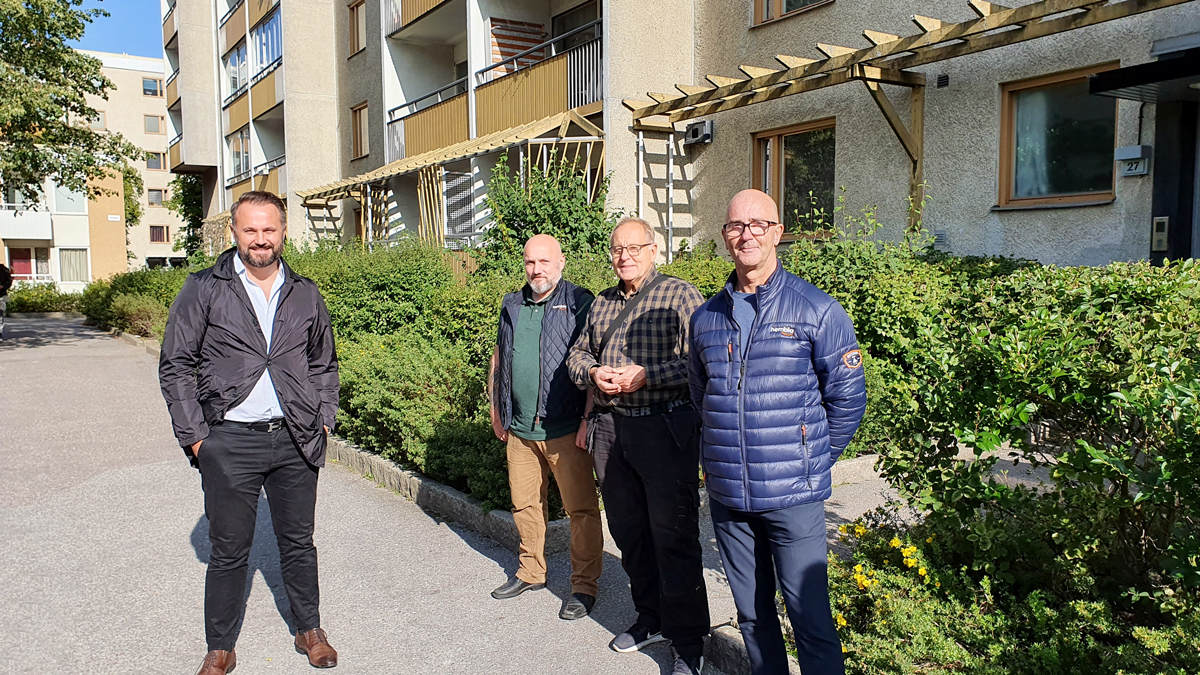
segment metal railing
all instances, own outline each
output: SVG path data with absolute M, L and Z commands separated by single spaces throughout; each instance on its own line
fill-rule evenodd
M 285 155 L 280 155 L 275 158 L 262 163 L 254 167 L 253 174 L 256 175 L 265 175 L 271 170 L 283 165 L 286 163 Z
M 602 25 L 603 19 L 598 19 L 564 34 L 553 38 L 481 70 L 476 73 L 476 84 L 480 85 L 520 71 L 544 60 L 562 53 L 565 53 L 578 47 L 565 48 L 566 39 L 595 28 L 595 38 L 592 42 L 599 41 L 602 36 Z M 530 56 L 540 52 L 540 58 L 530 63 L 522 64 L 522 59 L 528 61 Z M 497 74 L 497 69 L 505 69 Z
M 169 85 L 178 77 L 179 71 L 178 69 L 170 74 L 164 82 L 164 86 Z
M 256 84 L 279 67 L 282 63 L 282 55 L 281 55 L 259 70 L 251 79 L 251 85 Z
M 181 142 L 183 136 L 183 132 L 181 131 L 167 143 L 169 148 L 174 146 Z
M 164 16 L 162 23 L 165 26 L 167 22 L 171 19 L 175 10 L 175 4 L 172 4 L 168 10 L 168 11 Z
M 230 177 L 225 181 L 225 187 L 228 188 L 236 184 L 251 178 L 254 172 L 250 169 L 246 170 Z
M 381 22 L 383 25 L 383 35 L 390 36 L 401 29 L 404 25 L 402 17 L 401 0 L 381 0 L 380 6 L 381 18 Z
M 405 146 L 404 123 L 403 118 L 387 121 L 386 133 L 385 162 L 389 163 L 405 158 Z
M 465 77 L 454 81 L 430 93 L 395 107 L 388 111 L 389 122 L 396 121 L 466 92 L 467 78 Z M 399 116 L 396 111 L 403 111 Z
M 575 108 L 603 100 L 604 92 L 602 38 L 598 38 L 567 50 L 568 68 L 568 108 Z
M 244 4 L 244 0 L 237 0 L 230 8 L 220 19 L 218 23 L 219 27 L 223 27 L 237 10 L 240 7 Z
M 249 87 L 249 82 L 242 84 L 233 92 L 222 101 L 222 108 L 226 108 L 230 106 L 232 102 L 233 102 L 248 91 Z

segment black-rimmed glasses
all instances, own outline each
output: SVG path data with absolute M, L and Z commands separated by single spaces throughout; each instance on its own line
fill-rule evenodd
M 780 224 L 776 222 L 761 220 L 753 220 L 744 223 L 735 221 L 725 223 L 722 227 L 722 231 L 731 236 L 740 236 L 747 228 L 753 236 L 760 236 L 764 235 L 770 226 Z
M 646 244 L 622 246 L 615 246 L 610 249 L 610 253 L 614 259 L 619 258 L 624 252 L 628 252 L 632 256 L 636 258 L 644 248 L 653 244 L 654 243 L 646 243 Z

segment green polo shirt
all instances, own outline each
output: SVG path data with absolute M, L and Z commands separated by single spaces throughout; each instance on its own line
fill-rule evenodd
M 513 335 L 513 351 L 511 388 L 513 417 L 509 431 L 520 438 L 528 440 L 547 440 L 561 437 L 577 431 L 581 419 L 548 420 L 544 426 L 537 416 L 541 379 L 540 341 L 542 330 L 542 325 L 549 296 L 541 302 L 535 302 L 527 285 L 523 292 L 524 296 Z M 577 309 L 576 319 L 579 326 L 585 321 L 593 298 L 587 295 Z

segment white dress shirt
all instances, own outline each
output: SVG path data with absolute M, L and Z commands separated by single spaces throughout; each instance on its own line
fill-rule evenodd
M 273 326 L 281 289 L 284 285 L 285 275 L 281 260 L 271 287 L 269 299 L 265 297 L 263 291 L 249 276 L 245 265 L 238 254 L 234 254 L 234 262 L 235 272 L 241 280 L 254 308 L 258 323 L 266 342 L 269 351 L 271 343 Z M 285 416 L 271 378 L 268 367 L 264 372 L 246 399 L 239 405 L 226 413 L 224 419 L 229 421 L 244 422 L 264 421 Z

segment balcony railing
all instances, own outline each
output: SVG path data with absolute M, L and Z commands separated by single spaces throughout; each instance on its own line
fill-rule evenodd
M 244 3 L 244 0 L 237 0 L 220 19 L 218 25 L 219 27 L 223 27 Z
M 381 0 L 381 19 L 384 35 L 390 36 L 404 27 L 449 0 Z
M 258 165 L 254 169 L 254 174 L 256 175 L 268 173 L 269 171 L 285 164 L 286 162 L 286 155 L 281 155 Z
M 282 63 L 282 54 L 270 63 L 259 69 L 254 75 L 251 80 L 252 85 L 257 83 L 279 67 Z
M 522 52 L 481 70 L 476 73 L 476 84 L 480 85 L 529 68 L 544 60 L 562 53 L 568 52 L 601 39 L 602 19 L 598 19 Z M 594 29 L 594 39 L 582 45 L 568 47 L 569 39 Z
M 29 204 L 6 204 L 0 204 L 0 239 L 45 240 L 53 239 L 53 231 L 51 221 L 51 215 L 48 211 L 31 209 Z
M 388 111 L 390 121 L 397 121 L 414 113 L 437 104 L 466 92 L 467 78 L 464 77 L 454 81 L 430 93 L 408 102 L 395 107 Z
M 177 69 L 171 73 L 167 78 L 165 82 L 166 85 L 170 85 L 171 83 L 175 81 L 179 74 L 179 70 Z
M 174 15 L 175 7 L 173 4 L 164 17 L 163 22 L 163 42 L 164 46 L 170 45 L 177 35 L 177 27 L 176 18 Z

